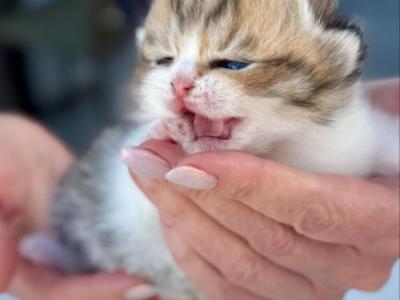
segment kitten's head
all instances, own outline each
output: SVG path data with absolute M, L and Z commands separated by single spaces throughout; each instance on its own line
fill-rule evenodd
M 306 129 L 310 124 L 323 126 L 335 119 L 335 114 L 350 101 L 359 72 L 364 50 L 360 34 L 355 27 L 336 18 L 336 0 L 155 0 L 147 20 L 140 44 L 141 52 L 141 63 L 138 70 L 141 84 L 140 91 L 141 105 L 153 116 L 159 118 L 179 117 L 190 121 L 195 138 L 191 143 L 184 145 L 186 151 L 195 152 L 216 149 L 242 150 L 256 154 L 264 154 L 274 142 Z

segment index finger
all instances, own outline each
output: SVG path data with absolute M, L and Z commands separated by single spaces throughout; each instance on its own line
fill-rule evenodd
M 387 190 L 383 186 L 352 177 L 315 174 L 293 169 L 276 163 L 241 153 L 229 153 L 203 153 L 185 159 L 181 162 L 180 166 L 190 166 L 214 176 L 218 179 L 218 186 L 210 191 L 192 191 L 187 189 L 183 191 L 199 199 L 212 193 L 223 197 L 242 202 L 257 211 L 281 223 L 292 226 L 297 232 L 310 238 L 326 242 L 350 245 L 368 244 L 375 240 L 377 236 L 382 238 L 396 236 L 398 229 L 398 219 L 397 212 L 400 204 L 395 198 L 394 193 Z M 181 174 L 181 178 L 189 178 L 191 174 Z

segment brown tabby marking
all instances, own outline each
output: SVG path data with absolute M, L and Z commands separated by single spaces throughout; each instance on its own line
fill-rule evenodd
M 199 55 L 197 63 L 197 74 L 202 75 L 212 72 L 218 72 L 233 81 L 248 95 L 268 97 L 283 97 L 289 105 L 301 109 L 317 122 L 328 119 L 334 111 L 346 103 L 325 103 L 325 92 L 342 88 L 353 83 L 359 77 L 364 48 L 360 42 L 358 65 L 348 72 L 344 73 L 346 66 L 340 63 L 340 49 L 332 42 L 323 42 L 313 37 L 304 25 L 303 9 L 307 1 L 315 16 L 320 26 L 328 29 L 356 31 L 355 27 L 347 22 L 338 22 L 335 13 L 338 1 L 328 0 L 155 0 L 146 25 L 146 33 L 143 50 L 144 63 L 165 57 L 178 57 L 189 39 L 196 36 L 199 44 Z M 241 60 L 253 62 L 253 66 L 247 70 L 236 72 L 213 69 L 213 61 L 221 59 Z M 282 81 L 287 82 L 285 90 L 277 87 Z M 337 101 L 344 101 L 345 97 L 339 97 Z

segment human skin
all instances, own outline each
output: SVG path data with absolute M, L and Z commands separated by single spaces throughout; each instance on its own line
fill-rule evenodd
M 190 278 L 208 298 L 213 300 L 234 299 L 296 299 L 301 300 L 342 299 L 347 290 L 354 288 L 366 291 L 374 291 L 380 288 L 388 279 L 392 265 L 399 258 L 399 177 L 375 178 L 367 180 L 346 176 L 309 173 L 238 152 L 204 153 L 187 157 L 179 147 L 171 143 L 160 141 L 150 141 L 140 146 L 140 151 L 147 150 L 150 158 L 147 164 L 152 164 L 153 180 L 138 177 L 144 173 L 135 165 L 130 168 L 132 176 L 160 212 L 166 239 L 177 262 Z M 368 89 L 375 103 L 394 113 L 398 113 L 399 93 L 399 81 L 397 79 L 371 84 Z M 171 166 L 171 171 L 165 175 L 165 162 Z M 136 149 L 130 149 L 133 161 Z M 160 173 L 155 172 L 161 159 Z
M 128 290 L 139 288 L 145 292 L 146 286 L 142 281 L 134 279 L 122 273 L 104 273 L 66 277 L 56 270 L 40 266 L 36 266 L 18 257 L 17 244 L 22 235 L 35 231 L 46 231 L 49 227 L 49 217 L 48 208 L 54 190 L 60 178 L 72 164 L 75 159 L 60 142 L 39 125 L 24 118 L 13 115 L 0 114 L 0 280 L 0 292 L 8 291 L 24 300 L 85 300 L 89 299 L 104 300 L 120 300 Z
M 122 274 L 106 274 L 86 275 L 66 278 L 54 270 L 32 265 L 18 258 L 16 248 L 19 237 L 29 232 L 48 228 L 48 208 L 52 193 L 60 177 L 73 162 L 74 158 L 60 143 L 40 126 L 23 118 L 9 115 L 0 115 L 0 287 L 0 291 L 9 290 L 24 300 L 105 299 L 121 299 L 123 291 L 141 283 Z M 217 270 L 217 266 L 204 259 L 198 259 L 201 252 L 191 245 L 197 242 L 186 238 L 187 231 L 182 232 L 175 227 L 173 223 L 169 226 L 165 226 L 166 236 L 179 263 L 197 285 L 212 299 L 246 299 L 249 293 L 238 284 L 234 284 Z M 153 142 L 146 145 L 148 148 L 166 158 L 172 164 L 180 162 L 185 155 L 173 145 L 167 145 L 166 149 L 161 149 L 159 144 Z M 397 177 L 389 179 L 378 179 L 385 183 L 379 186 L 381 191 L 391 197 L 398 195 Z M 398 94 L 392 87 L 398 85 L 398 81 L 377 83 L 374 91 L 380 90 L 385 93 Z M 215 222 L 211 217 L 192 205 L 187 211 L 198 213 L 208 222 Z M 179 197 L 175 198 L 172 196 L 165 199 L 179 210 Z M 393 111 L 393 107 L 398 107 L 393 101 L 384 97 L 385 107 Z M 198 193 L 191 190 L 181 189 L 174 185 L 167 186 L 175 192 Z M 194 229 L 201 228 L 204 220 L 190 222 Z M 168 217 L 164 207 L 158 204 L 166 221 Z M 217 243 L 212 241 L 205 243 L 212 250 Z M 160 182 L 145 182 L 148 188 Z M 253 295 L 249 295 L 248 299 L 264 299 Z M 278 235 L 271 239 L 279 244 Z M 398 212 L 398 202 L 392 209 Z M 222 228 L 227 235 L 233 232 Z M 193 237 L 202 237 L 198 231 Z M 223 254 L 230 248 L 226 244 Z M 242 241 L 239 234 L 233 234 Z M 227 206 L 222 206 L 221 211 L 225 210 Z M 186 203 L 195 203 L 185 199 Z M 247 218 L 243 218 L 243 227 Z M 153 201 L 158 203 L 155 195 Z M 377 266 L 369 275 L 377 270 Z M 376 219 L 375 224 L 381 224 Z M 397 222 L 393 228 L 398 228 Z M 398 256 L 398 250 L 393 250 Z M 353 260 L 351 266 L 357 263 Z M 398 221 L 398 214 L 394 219 Z M 211 235 L 207 231 L 207 238 Z M 381 95 L 380 91 L 375 93 Z

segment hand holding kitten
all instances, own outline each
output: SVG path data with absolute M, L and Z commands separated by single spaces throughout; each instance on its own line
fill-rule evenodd
M 161 158 L 171 166 L 179 166 L 167 173 L 166 178 L 174 184 L 159 180 L 151 181 L 135 178 L 147 195 L 159 209 L 164 226 L 165 236 L 178 263 L 191 279 L 209 299 L 341 299 L 347 290 L 354 288 L 369 291 L 378 290 L 387 280 L 394 261 L 398 258 L 399 232 L 398 177 L 367 181 L 345 176 L 313 174 L 293 169 L 241 153 L 204 153 L 187 158 L 174 144 L 152 140 L 141 147 L 150 151 L 148 164 L 153 165 L 153 175 L 161 179 L 165 174 L 165 163 L 160 168 L 160 175 L 155 171 Z M 151 153 L 159 157 L 152 160 Z

